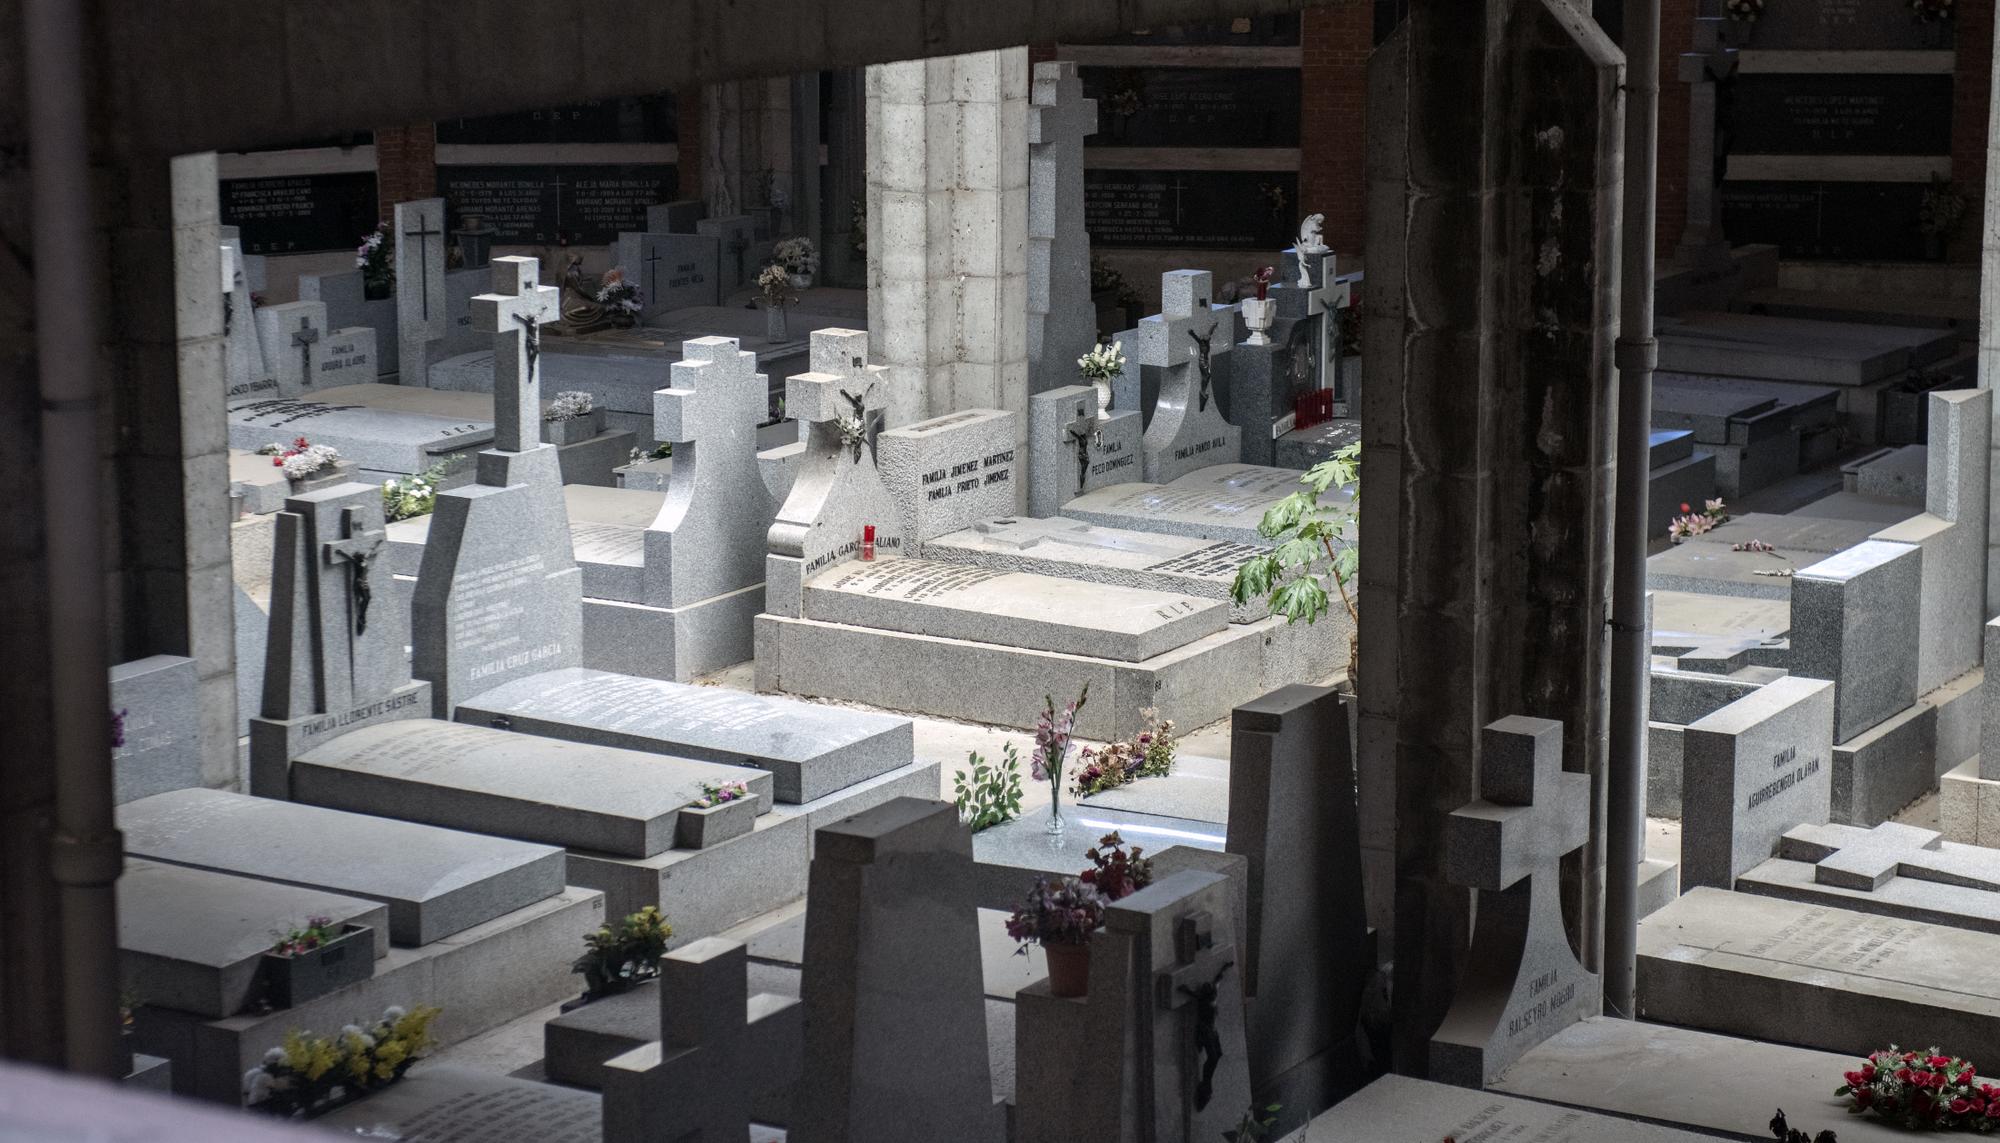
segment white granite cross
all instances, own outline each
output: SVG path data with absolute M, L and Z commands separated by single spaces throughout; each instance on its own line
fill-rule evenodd
M 682 342 L 682 360 L 670 366 L 671 387 L 654 392 L 653 431 L 657 439 L 675 444 L 665 497 L 645 537 L 646 603 L 677 607 L 740 588 L 761 579 L 765 529 L 771 514 L 770 501 L 758 469 L 756 429 L 767 408 L 766 377 L 757 372 L 756 354 L 741 350 L 736 338 L 704 337 Z
M 1133 364 L 1165 368 L 1161 389 L 1163 398 L 1204 412 L 1211 398 L 1213 358 L 1232 349 L 1235 317 L 1229 307 L 1213 305 L 1212 273 L 1198 270 L 1178 270 L 1162 274 L 1163 312 L 1140 319 L 1135 331 L 1129 359 Z
M 1451 813 L 1445 833 L 1445 862 L 1448 879 L 1454 884 L 1487 891 L 1507 890 L 1529 877 L 1546 878 L 1552 885 L 1560 877 L 1558 864 L 1565 855 L 1583 846 L 1589 834 L 1589 776 L 1562 770 L 1560 724 L 1515 715 L 1492 723 L 1483 735 L 1480 762 L 1480 799 Z
M 1942 835 L 1933 830 L 1887 821 L 1870 829 L 1836 824 L 1798 826 L 1786 832 L 1778 843 L 1777 857 L 1814 864 L 1817 883 L 1867 892 L 1880 889 L 1897 876 L 1989 891 L 2000 891 L 2000 851 L 1970 845 L 1941 849 Z
M 491 259 L 494 292 L 475 296 L 469 301 L 474 329 L 495 336 L 494 366 L 495 450 L 523 452 L 540 446 L 541 417 L 539 379 L 540 325 L 559 317 L 559 289 L 538 284 L 539 262 L 532 257 L 506 256 Z
M 800 1000 L 747 992 L 747 951 L 742 943 L 706 937 L 668 953 L 661 961 L 659 983 L 661 1039 L 613 1058 L 604 1065 L 603 1143 L 735 1143 L 748 1137 L 753 1100 L 760 1090 L 781 1090 L 798 1081 L 801 1072 L 803 1011 Z
M 864 330 L 822 329 L 811 333 L 807 372 L 786 378 L 786 414 L 810 426 L 807 438 L 809 451 L 844 443 L 852 460 L 858 464 L 864 447 L 872 453 L 874 437 L 883 429 L 890 396 L 890 369 L 867 364 L 867 335 Z

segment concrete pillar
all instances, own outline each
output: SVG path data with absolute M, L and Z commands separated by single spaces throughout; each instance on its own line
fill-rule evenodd
M 2000 287 L 2000 202 L 2000 100 L 1993 100 L 1988 107 L 1981 237 L 1982 255 L 1978 350 L 1978 382 L 1981 388 L 2000 387 Z M 1985 613 L 1989 619 L 2000 613 L 2000 405 L 1996 405 L 1989 469 L 1987 580 Z M 1995 88 L 2000 88 L 2000 51 L 1993 51 L 1991 65 Z M 2000 39 L 2000 21 L 1994 21 L 1993 35 Z
M 856 245 L 866 243 L 866 224 L 857 231 L 854 222 L 856 206 L 865 207 L 867 200 L 867 107 L 864 69 L 852 68 L 833 71 L 830 95 L 823 112 L 827 124 L 825 223 L 822 269 L 829 285 L 864 289 L 868 280 L 865 254 Z
M 1027 103 L 1030 82 L 1026 47 L 872 66 L 867 69 L 869 330 L 871 351 L 883 365 L 920 374 L 930 416 L 977 406 L 1025 412 L 1028 382 L 1026 353 Z
M 821 206 L 821 125 L 823 112 L 819 71 L 795 75 L 790 81 L 790 206 L 787 212 L 788 232 L 810 238 L 816 250 L 825 250 L 825 234 Z
M 1565 767 L 1596 778 L 1587 869 L 1601 864 L 1612 505 L 1613 341 L 1616 332 L 1622 63 L 1615 47 L 1567 0 L 1412 0 L 1409 17 L 1373 57 L 1369 89 L 1366 317 L 1360 586 L 1361 818 L 1375 893 L 1393 878 L 1394 1066 L 1421 1075 L 1428 1041 L 1454 998 L 1468 942 L 1469 899 L 1445 877 L 1442 836 L 1447 815 L 1475 797 L 1480 728 L 1515 713 L 1563 722 Z M 1582 876 L 1565 878 L 1566 909 L 1589 934 L 1598 903 Z

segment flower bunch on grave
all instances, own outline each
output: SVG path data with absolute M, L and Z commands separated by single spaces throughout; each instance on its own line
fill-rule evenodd
M 338 463 L 341 455 L 332 446 L 311 444 L 305 436 L 298 436 L 289 447 L 274 443 L 258 449 L 259 455 L 272 455 L 274 467 L 280 467 L 289 479 L 302 480 Z
M 1147 726 L 1131 740 L 1111 743 L 1102 750 L 1086 747 L 1080 755 L 1080 765 L 1074 779 L 1073 794 L 1079 798 L 1127 784 L 1140 778 L 1162 776 L 1171 772 L 1178 746 L 1173 733 L 1174 725 L 1171 720 L 1159 721 L 1157 708 L 1147 708 L 1141 712 Z
M 1085 856 L 1093 863 L 1093 867 L 1082 872 L 1077 879 L 1093 888 L 1108 902 L 1114 902 L 1150 885 L 1153 879 L 1152 860 L 1143 858 L 1143 847 L 1133 846 L 1127 850 L 1119 833 L 1114 831 L 1101 838 L 1098 846 L 1087 850 Z
M 1950 19 L 1953 14 L 1953 0 L 1911 0 L 1911 6 L 1914 16 L 1920 21 L 1941 21 Z
M 636 982 L 656 976 L 673 929 L 656 906 L 647 906 L 614 924 L 607 924 L 584 936 L 586 951 L 573 962 L 572 972 L 585 975 L 587 987 L 584 999 L 593 999 L 626 989 Z
M 276 939 L 271 951 L 273 955 L 293 957 L 315 950 L 339 937 L 342 933 L 333 918 L 325 916 L 313 916 L 308 918 L 303 927 L 296 927 L 287 932 L 272 931 Z
M 1022 796 L 1022 773 L 1018 749 L 1011 741 L 1002 746 L 1002 761 L 996 764 L 987 763 L 977 751 L 968 753 L 968 769 L 954 773 L 955 804 L 962 819 L 973 833 L 1014 819 L 1020 815 Z
M 1761 16 L 1764 8 L 1765 0 L 1726 0 L 1725 7 L 1726 14 L 1730 19 L 1748 22 L 1753 22 Z
M 332 1036 L 317 1036 L 295 1029 L 288 1032 L 282 1047 L 270 1048 L 261 1065 L 244 1075 L 245 1102 L 253 1109 L 287 1117 L 310 1117 L 363 1094 L 381 1089 L 396 1081 L 434 1042 L 429 1030 L 441 1009 L 423 1005 L 410 1010 L 392 1006 L 369 1028 L 349 1024 Z
M 431 513 L 434 509 L 440 483 L 450 470 L 450 462 L 440 461 L 421 472 L 387 480 L 383 484 L 383 503 L 385 520 L 390 523 Z
M 791 275 L 810 276 L 816 273 L 819 265 L 819 256 L 810 238 L 802 235 L 781 240 L 773 246 L 772 257 Z
M 1944 1055 L 1934 1046 L 1925 1051 L 1905 1051 L 1893 1046 L 1869 1055 L 1858 1069 L 1846 1072 L 1834 1095 L 1847 1098 L 1852 1113 L 1872 1112 L 1907 1129 L 1992 1131 L 2000 1128 L 2000 1087 L 1977 1082 L 1977 1069 L 1968 1059 Z
M 701 783 L 702 795 L 691 804 L 697 808 L 709 808 L 750 797 L 750 792 L 745 782 L 739 781 L 726 781 L 721 783 L 705 782 Z
M 648 460 L 671 457 L 673 453 L 673 442 L 661 442 L 650 450 L 642 449 L 636 447 L 630 450 L 629 457 L 630 463 L 635 464 Z
M 594 400 L 591 394 L 585 391 L 572 390 L 559 392 L 554 395 L 544 416 L 544 421 L 555 422 L 572 420 L 589 415 L 594 409 Z
M 1358 612 L 1349 586 L 1358 570 L 1358 546 L 1352 543 L 1336 548 L 1336 540 L 1351 533 L 1358 518 L 1360 441 L 1337 449 L 1330 458 L 1308 470 L 1299 480 L 1306 490 L 1290 494 L 1269 508 L 1259 523 L 1258 534 L 1277 543 L 1275 547 L 1246 561 L 1237 571 L 1230 594 L 1238 605 L 1265 598 L 1270 611 L 1292 623 L 1303 620 L 1311 624 L 1328 611 L 1331 597 L 1323 581 L 1330 582 L 1356 630 L 1350 637 L 1349 678 L 1351 686 L 1358 677 Z M 1336 506 L 1319 502 L 1330 488 L 1348 494 L 1345 502 Z
M 356 267 L 362 271 L 365 294 L 370 297 L 388 297 L 393 291 L 392 257 L 394 248 L 394 237 L 388 223 L 381 224 L 360 243 L 356 253 Z
M 636 285 L 626 280 L 623 268 L 613 268 L 604 273 L 594 297 L 597 302 L 611 312 L 636 318 L 642 309 L 642 293 Z
M 1681 514 L 1671 521 L 1669 529 L 1670 540 L 1677 545 L 1690 538 L 1707 532 L 1729 520 L 1724 501 L 1719 498 L 1706 500 L 1701 511 L 1695 512 L 1689 504 L 1684 502 L 1679 506 Z
M 1224 1143 L 1259 1143 L 1270 1138 L 1271 1133 L 1277 1122 L 1276 1116 L 1282 1107 L 1281 1103 L 1260 1107 L 1253 1105 L 1247 1109 L 1234 1127 L 1223 1132 Z
M 1267 266 L 1259 270 L 1253 277 L 1257 300 L 1266 300 L 1268 296 L 1268 289 L 1275 275 L 1275 267 Z
M 1016 953 L 1024 956 L 1030 944 L 1052 945 L 1084 945 L 1103 920 L 1105 900 L 1099 892 L 1077 877 L 1038 877 L 1021 905 L 1014 910 L 1006 924 L 1008 936 L 1021 944 Z
M 1813 1136 L 1804 1131 L 1790 1127 L 1783 1110 L 1779 1108 L 1769 1125 L 1773 1137 L 1781 1143 L 1838 1143 L 1835 1133 L 1830 1130 L 1824 1130 Z
M 768 308 L 777 308 L 789 305 L 794 299 L 790 293 L 790 280 L 788 272 L 781 264 L 773 263 L 765 267 L 758 275 L 757 284 L 763 295 Z
M 1109 343 L 1100 343 L 1077 360 L 1081 377 L 1090 382 L 1107 382 L 1121 375 L 1128 362 L 1122 351 L 1122 342 L 1114 341 Z
M 1030 773 L 1035 780 L 1048 782 L 1051 794 L 1051 813 L 1049 831 L 1052 835 L 1060 835 L 1062 828 L 1060 810 L 1061 786 L 1069 748 L 1073 739 L 1076 716 L 1087 700 L 1088 688 L 1087 682 L 1077 699 L 1069 702 L 1059 713 L 1051 696 L 1045 695 L 1045 710 L 1038 715 L 1035 733 L 1035 746 L 1030 763 Z

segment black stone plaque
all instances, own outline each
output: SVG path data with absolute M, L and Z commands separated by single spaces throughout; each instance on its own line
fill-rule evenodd
M 256 256 L 354 249 L 378 222 L 376 175 L 372 172 L 345 173 L 227 179 L 219 181 L 221 223 L 240 227 L 243 252 Z
M 1800 50 L 1848 49 L 1865 50 L 1901 50 L 1950 49 L 1953 45 L 1953 20 L 1928 21 L 1917 18 L 1907 0 L 1768 0 L 1759 19 L 1753 22 L 1728 21 L 1724 32 L 1731 42 L 1755 49 Z
M 614 241 L 618 232 L 645 230 L 646 206 L 673 198 L 677 187 L 677 168 L 670 164 L 624 165 L 619 164 L 553 166 L 439 166 L 437 192 L 448 200 L 448 229 L 458 228 L 466 215 L 476 215 L 496 231 L 491 240 L 496 244 L 543 244 L 602 245 Z
M 1198 23 L 1169 28 L 1143 30 L 1090 42 L 1107 45 L 1230 46 L 1298 46 L 1300 42 L 1300 19 L 1296 12 Z
M 1295 68 L 1124 68 L 1088 67 L 1078 69 L 1085 95 L 1098 101 L 1099 131 L 1086 139 L 1086 146 L 1177 147 L 1297 147 L 1300 142 L 1301 72 Z
M 1109 247 L 1161 247 L 1276 250 L 1290 244 L 1297 227 L 1298 173 L 1290 171 L 1168 171 L 1117 169 L 1085 170 L 1086 226 L 1094 245 Z
M 1729 181 L 1722 185 L 1724 231 L 1732 244 L 1769 243 L 1778 245 L 1784 258 L 1848 260 L 1935 260 L 1942 257 L 1942 242 L 1924 235 L 1918 226 L 1924 183 Z
M 1736 77 L 1730 111 L 1733 152 L 1740 154 L 1942 155 L 1950 154 L 1953 77 L 1948 74 L 1818 74 L 1754 73 Z
M 437 122 L 437 141 L 442 144 L 666 143 L 678 141 L 675 104 L 671 93 L 639 97 L 594 101 L 493 116 L 444 120 Z

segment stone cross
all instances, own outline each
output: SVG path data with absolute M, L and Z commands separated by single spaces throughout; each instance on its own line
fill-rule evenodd
M 1785 832 L 1777 847 L 1778 858 L 1814 863 L 1817 883 L 1867 892 L 1879 890 L 1896 877 L 1937 882 L 1973 889 L 2000 891 L 2000 852 L 1977 846 L 1956 846 L 1949 850 L 1940 849 L 1942 837 L 1938 832 L 1895 822 L 1884 822 L 1870 829 L 1835 824 L 1799 826 Z
M 756 370 L 756 354 L 741 350 L 736 338 L 706 337 L 683 342 L 681 360 L 670 367 L 670 387 L 654 392 L 654 436 L 674 444 L 674 460 L 661 508 L 645 537 L 646 603 L 677 608 L 755 584 L 763 578 L 765 529 L 773 511 L 769 494 L 758 473 L 756 432 L 767 408 L 767 378 Z
M 354 618 L 354 635 L 366 634 L 367 614 L 372 597 L 368 572 L 386 540 L 386 531 L 380 528 L 368 528 L 366 518 L 356 508 L 345 508 L 341 520 L 342 539 L 324 544 L 325 557 L 329 563 L 347 562 L 350 570 L 350 588 Z
M 442 240 L 443 231 L 437 228 L 434 220 L 419 212 L 416 219 L 417 228 L 401 231 L 403 239 L 415 238 L 419 244 L 417 261 L 420 272 L 420 295 L 422 316 L 427 321 L 431 315 L 429 293 L 430 273 L 429 242 L 433 237 Z
M 1218 357 L 1232 350 L 1236 315 L 1230 307 L 1214 306 L 1212 276 L 1208 271 L 1180 270 L 1162 274 L 1163 312 L 1141 319 L 1131 337 L 1128 374 L 1145 365 L 1163 370 L 1154 415 L 1146 431 L 1145 481 L 1165 484 L 1196 469 L 1240 459 L 1241 431 L 1224 418 L 1211 392 Z
M 471 314 L 475 330 L 495 336 L 494 370 L 495 450 L 522 453 L 540 446 L 541 413 L 538 368 L 540 325 L 559 317 L 559 289 L 538 285 L 539 262 L 532 257 L 505 256 L 492 259 L 493 292 L 471 298 Z
M 1028 118 L 1029 166 L 1028 217 L 1028 353 L 1031 393 L 1073 383 L 1076 359 L 1090 350 L 1096 339 L 1095 311 L 1090 301 L 1090 238 L 1084 225 L 1083 140 L 1098 131 L 1097 101 L 1084 98 L 1074 62 L 1056 61 L 1035 64 Z
M 298 329 L 291 334 L 291 343 L 301 350 L 301 375 L 303 383 L 309 385 L 312 379 L 311 368 L 311 346 L 320 340 L 321 334 L 312 324 L 309 317 L 301 316 Z
M 1328 377 L 1337 373 L 1338 324 L 1336 319 L 1337 311 L 1351 304 L 1349 284 L 1337 280 L 1338 256 L 1331 252 L 1299 253 L 1302 275 L 1309 273 L 1308 264 L 1317 264 L 1316 280 L 1302 287 L 1305 291 L 1307 317 L 1318 315 L 1320 319 L 1318 328 L 1320 375 L 1318 379 L 1318 388 L 1331 388 Z
M 1478 767 L 1481 799 L 1450 813 L 1444 835 L 1444 869 L 1450 882 L 1478 890 L 1477 923 L 1467 967 L 1452 1008 L 1431 1043 L 1431 1078 L 1481 1088 L 1530 1048 L 1576 1020 L 1597 1013 L 1601 998 L 1600 980 L 1578 965 L 1565 932 L 1559 896 L 1561 859 L 1584 845 L 1589 835 L 1590 778 L 1561 769 L 1562 724 L 1549 720 L 1511 715 L 1483 728 Z
M 642 261 L 646 268 L 647 276 L 647 285 L 645 295 L 645 301 L 651 301 L 658 298 L 657 273 L 657 264 L 663 260 L 656 245 L 646 248 L 645 255 Z
M 1721 44 L 1721 17 L 1696 18 L 1692 50 L 1679 56 L 1679 79 L 1689 86 L 1685 227 L 1675 258 L 1684 265 L 1697 266 L 1714 257 L 1728 255 L 1717 204 L 1715 134 L 1718 84 L 1731 78 L 1738 67 L 1738 52 Z
M 394 256 L 400 380 L 404 385 L 427 386 L 430 343 L 447 336 L 446 282 L 443 240 L 444 199 L 432 198 L 395 204 L 393 229 L 398 236 Z
M 612 1058 L 604 1065 L 603 1108 L 604 1143 L 735 1143 L 749 1134 L 754 1097 L 761 1091 L 784 1091 L 800 1078 L 804 1009 L 797 999 L 747 994 L 747 951 L 742 943 L 706 937 L 667 953 L 659 965 L 660 1040 Z
M 1158 1006 L 1169 1011 L 1192 1008 L 1193 1025 L 1186 1045 L 1192 1058 L 1185 1062 L 1185 1075 L 1198 1078 L 1192 1091 L 1183 1093 L 1197 1112 L 1205 1110 L 1212 1099 L 1215 1072 L 1222 1062 L 1224 1050 L 1218 1028 L 1220 984 L 1223 976 L 1236 966 L 1236 951 L 1233 945 L 1216 945 L 1213 918 L 1205 912 L 1195 912 L 1178 919 L 1174 932 L 1175 967 L 1155 975 Z

